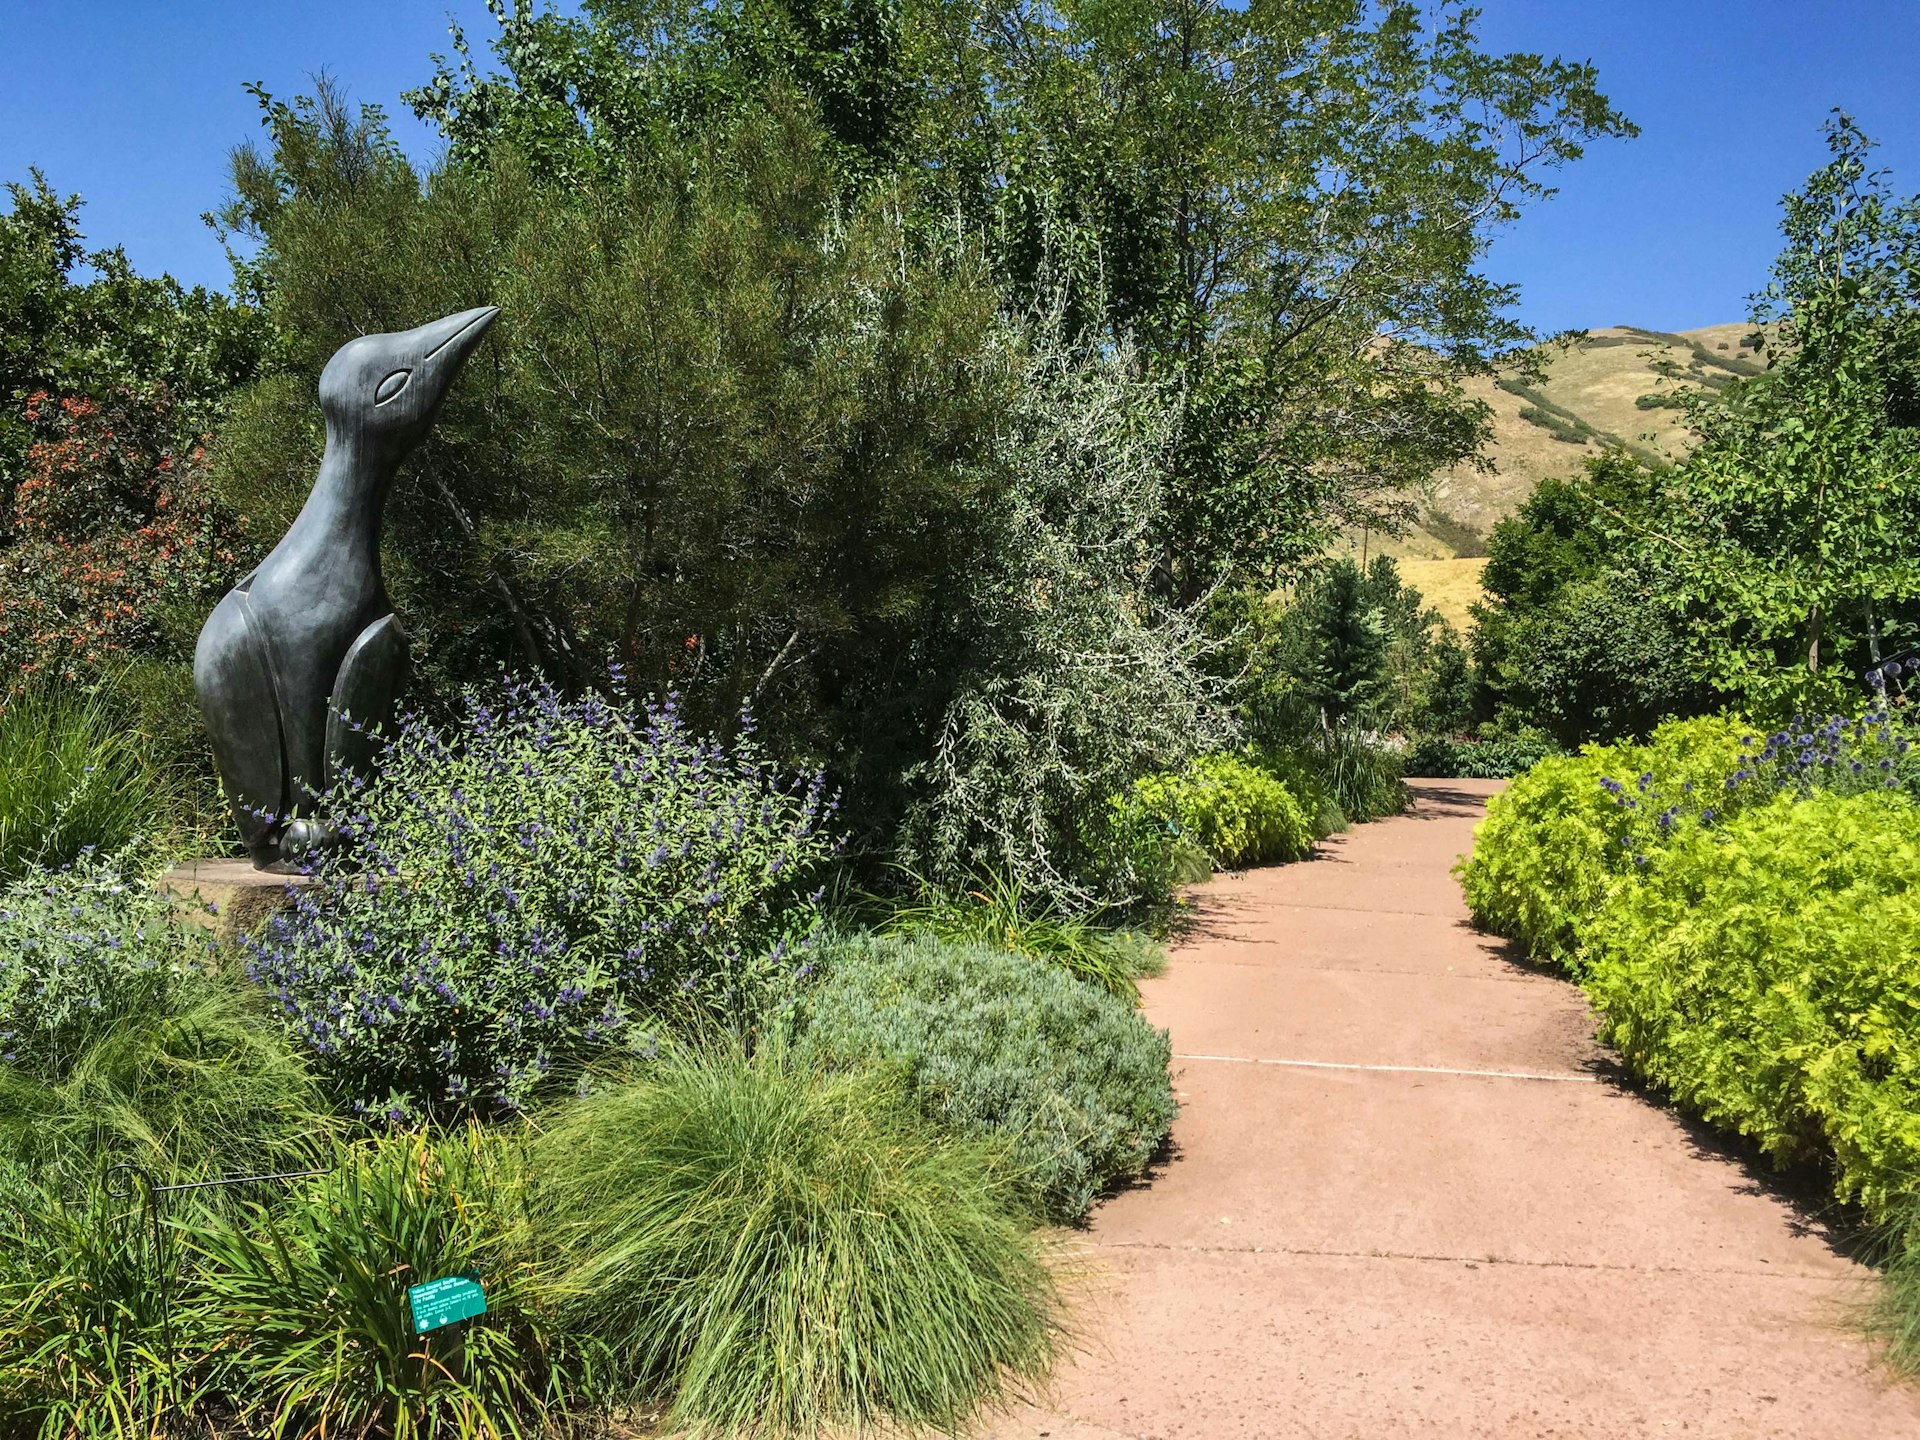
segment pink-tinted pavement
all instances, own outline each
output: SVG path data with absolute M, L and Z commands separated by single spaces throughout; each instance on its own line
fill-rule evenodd
M 1093 1219 L 1079 1311 L 1086 1349 L 1064 1368 L 1047 1403 L 1004 1417 L 992 1431 L 1001 1440 L 1341 1437 L 1920 1437 L 1920 1395 L 1886 1378 L 1850 1322 L 1869 1292 L 1867 1273 L 1829 1245 L 1815 1214 L 1696 1128 L 1617 1083 L 1579 991 L 1516 962 L 1500 943 L 1472 931 L 1450 867 L 1469 844 L 1492 783 L 1419 782 L 1414 812 L 1336 837 L 1312 861 L 1218 878 L 1195 893 L 1195 930 L 1147 992 L 1147 1014 L 1172 1032 L 1181 1105 L 1173 1156 L 1149 1184 L 1109 1200 Z

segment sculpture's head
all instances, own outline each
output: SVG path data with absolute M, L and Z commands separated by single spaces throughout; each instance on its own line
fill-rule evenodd
M 333 355 L 320 376 L 319 396 L 329 429 L 400 458 L 424 437 L 463 363 L 500 311 L 492 306 L 466 310 L 403 332 L 365 335 L 350 341 Z

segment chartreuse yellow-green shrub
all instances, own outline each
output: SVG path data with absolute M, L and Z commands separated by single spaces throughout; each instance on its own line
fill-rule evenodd
M 1802 722 L 1761 738 L 1733 719 L 1706 719 L 1662 725 L 1648 744 L 1602 747 L 1543 761 L 1494 799 L 1461 875 L 1476 919 L 1578 977 L 1601 1015 L 1602 1032 L 1634 1069 L 1709 1121 L 1747 1136 L 1777 1162 L 1815 1158 L 1832 1167 L 1837 1194 L 1890 1223 L 1920 1199 L 1920 805 L 1911 792 L 1907 720 L 1882 708 L 1851 721 Z
M 1235 755 L 1223 753 L 1202 757 L 1182 771 L 1145 776 L 1114 802 L 1120 829 L 1131 828 L 1143 816 L 1159 822 L 1171 833 L 1187 837 L 1221 869 L 1302 858 L 1309 851 L 1315 838 L 1312 822 L 1288 787 L 1272 774 Z
M 1805 799 L 1783 796 L 1717 826 L 1693 827 L 1660 849 L 1580 927 L 1587 959 L 1585 986 L 1603 1016 L 1603 1033 L 1634 1068 L 1711 1122 L 1737 1130 L 1779 1161 L 1830 1155 L 1838 1193 L 1883 1219 L 1920 1191 L 1920 808 L 1902 794 L 1815 794 Z
M 1739 770 L 1751 732 L 1737 718 L 1709 717 L 1663 724 L 1646 744 L 1587 747 L 1575 755 L 1545 758 L 1489 801 L 1487 817 L 1477 828 L 1473 853 L 1459 869 L 1469 906 L 1480 925 L 1521 942 L 1533 956 L 1579 971 L 1581 922 L 1598 911 L 1614 890 L 1673 834 L 1716 819 L 1737 805 L 1725 783 Z

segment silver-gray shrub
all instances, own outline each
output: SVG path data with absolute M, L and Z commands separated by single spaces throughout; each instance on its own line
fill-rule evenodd
M 543 683 L 508 682 L 497 690 L 468 690 L 463 714 L 445 729 L 407 716 L 381 751 L 375 780 L 350 785 L 330 801 L 353 844 L 320 863 L 315 884 L 253 940 L 249 973 L 268 990 L 294 1039 L 354 1109 L 399 1121 L 434 1114 L 515 1110 L 600 1060 L 652 1049 L 661 1024 L 681 1029 L 724 1026 L 746 1039 L 806 974 L 823 898 L 816 872 L 837 847 L 828 831 L 837 808 L 819 775 L 790 779 L 759 751 L 748 716 L 729 742 L 692 731 L 673 697 L 638 708 L 592 694 L 569 700 Z
M 1209 649 L 1200 605 L 1172 607 L 1155 596 L 1148 536 L 1159 514 L 1178 410 L 1163 386 L 1140 376 L 1135 356 L 1123 348 L 1086 356 L 1063 342 L 1056 323 L 1042 322 L 1025 341 L 1024 373 L 1000 443 L 1006 484 L 998 498 L 989 561 L 976 571 L 966 606 L 968 663 L 943 716 L 933 755 L 907 775 L 915 796 L 899 845 L 904 863 L 930 881 L 953 886 L 984 870 L 1010 875 L 1024 889 L 1071 911 L 1139 898 L 1129 876 L 1090 852 L 1086 836 L 1105 799 L 1142 774 L 1179 766 L 1234 739 L 1235 723 L 1217 682 L 1199 664 Z
M 961 1135 L 997 1135 L 1010 1143 L 1026 1189 L 1040 1212 L 1057 1223 L 1078 1222 L 1106 1187 L 1144 1172 L 1168 1133 L 1177 1110 L 1167 1073 L 1171 1055 L 1168 1032 L 1150 1026 L 1127 1002 L 1044 961 L 981 944 L 951 944 L 920 936 L 852 939 L 824 949 L 821 976 L 796 1011 L 798 1055 L 830 1067 L 876 1065 L 891 1072 L 928 1116 Z

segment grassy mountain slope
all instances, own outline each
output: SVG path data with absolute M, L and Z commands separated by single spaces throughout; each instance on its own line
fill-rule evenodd
M 1680 389 L 1717 388 L 1763 368 L 1746 341 L 1752 327 L 1732 323 L 1677 334 L 1623 326 L 1595 330 L 1570 344 L 1550 346 L 1545 379 L 1535 386 L 1514 378 L 1476 382 L 1475 395 L 1493 408 L 1493 437 L 1486 455 L 1494 467 L 1488 473 L 1464 466 L 1438 477 L 1432 507 L 1438 514 L 1484 535 L 1499 518 L 1514 511 L 1540 478 L 1568 473 L 1607 444 L 1621 444 L 1652 459 L 1672 459 L 1684 449 L 1687 437 L 1680 410 L 1659 402 Z M 1456 554 L 1472 544 L 1431 521 L 1423 527 L 1430 545 L 1413 542 L 1422 552 Z
M 1472 382 L 1468 391 L 1493 410 L 1486 470 L 1463 466 L 1439 476 L 1421 525 L 1406 536 L 1354 535 L 1348 539 L 1352 553 L 1387 553 L 1400 560 L 1403 575 L 1458 628 L 1466 628 L 1468 605 L 1479 598 L 1478 578 L 1484 541 L 1496 521 L 1516 510 L 1540 479 L 1571 473 L 1607 445 L 1622 445 L 1650 459 L 1675 459 L 1688 441 L 1681 410 L 1660 399 L 1683 389 L 1719 388 L 1734 379 L 1759 373 L 1763 365 L 1748 342 L 1753 326 L 1739 322 L 1682 332 L 1660 332 L 1622 325 L 1590 331 L 1581 339 L 1548 347 L 1545 379 L 1535 385 L 1513 378 Z

